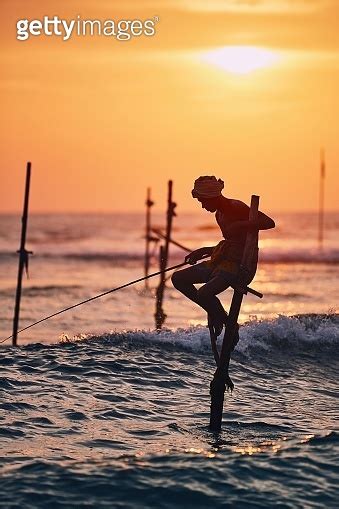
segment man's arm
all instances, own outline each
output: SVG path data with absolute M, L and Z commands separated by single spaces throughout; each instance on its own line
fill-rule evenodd
M 214 247 L 202 247 L 188 254 L 185 258 L 185 262 L 192 264 L 194 264 L 203 257 L 211 256 Z
M 259 211 L 258 216 L 258 220 L 255 222 L 249 222 L 250 224 L 252 223 L 253 227 L 256 222 L 255 227 L 255 228 L 259 230 L 264 230 L 271 229 L 275 227 L 275 223 L 274 220 L 265 214 Z
M 242 220 L 236 221 L 230 225 L 227 233 L 229 237 L 249 231 L 267 230 L 275 227 L 275 222 L 270 217 L 263 213 L 259 211 L 258 215 L 258 219 L 255 221 L 246 220 Z

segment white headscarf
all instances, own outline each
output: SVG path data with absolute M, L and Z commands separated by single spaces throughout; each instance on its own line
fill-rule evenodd
M 195 198 L 201 198 L 199 199 L 208 198 L 215 198 L 220 196 L 222 191 L 224 187 L 224 182 L 220 179 L 218 179 L 214 176 L 202 176 L 195 180 L 194 187 L 192 191 L 192 196 Z

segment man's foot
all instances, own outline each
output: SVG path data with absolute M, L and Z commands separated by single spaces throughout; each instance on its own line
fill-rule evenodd
M 227 321 L 227 316 L 225 322 L 221 322 L 220 320 L 213 319 L 209 314 L 208 316 L 208 327 L 209 329 L 213 334 L 216 340 L 219 337 L 223 330 L 224 325 L 226 325 Z M 239 324 L 237 323 L 235 327 L 231 350 L 233 351 L 239 341 Z
M 212 350 L 216 364 L 218 367 L 220 362 L 219 353 L 217 347 L 216 340 L 217 342 L 217 333 L 215 325 L 212 319 L 209 314 L 208 317 L 208 325 L 210 336 Z
M 208 326 L 210 330 L 212 330 L 216 338 L 222 333 L 224 325 L 224 323 L 223 321 L 219 319 L 213 318 L 209 315 L 208 316 Z

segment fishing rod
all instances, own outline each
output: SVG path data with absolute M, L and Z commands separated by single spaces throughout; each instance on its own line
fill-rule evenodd
M 186 261 L 176 265 L 140 278 L 115 288 L 102 293 L 61 310 L 43 318 L 17 331 L 18 334 L 36 325 L 54 317 L 75 308 L 92 301 L 127 287 L 137 283 L 156 276 L 169 271 L 174 270 L 183 266 L 189 262 Z M 12 338 L 14 336 L 10 334 L 10 336 L 0 341 L 2 343 Z
M 190 263 L 187 260 L 181 263 L 156 272 L 124 284 L 120 286 L 102 293 L 61 310 L 43 318 L 17 331 L 18 334 L 34 326 L 63 313 L 87 303 L 93 301 L 109 294 L 130 286 L 137 283 L 156 276 L 169 271 L 174 270 Z M 244 291 L 248 292 L 260 298 L 264 297 L 262 294 L 252 289 L 247 286 Z M 11 335 L 6 338 L 0 341 L 0 344 L 14 337 Z M 201 259 L 207 258 L 210 255 L 204 255 Z

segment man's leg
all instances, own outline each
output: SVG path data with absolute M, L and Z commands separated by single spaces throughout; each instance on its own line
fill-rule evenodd
M 220 293 L 226 290 L 229 286 L 235 282 L 236 278 L 234 274 L 221 271 L 211 278 L 212 270 L 207 267 L 204 262 L 173 273 L 172 280 L 174 287 L 190 299 L 202 307 L 208 314 L 209 327 L 213 327 L 217 336 L 222 332 L 223 326 L 226 322 L 228 316 L 220 301 L 216 296 Z M 200 289 L 196 289 L 194 284 L 205 283 Z M 238 342 L 239 337 L 237 328 L 234 346 Z
M 217 336 L 221 332 L 223 325 L 227 319 L 227 315 L 220 301 L 216 296 L 228 288 L 233 280 L 233 275 L 223 272 L 218 274 L 210 279 L 213 271 L 203 263 L 175 272 L 172 276 L 172 282 L 174 286 L 178 290 L 191 300 L 195 302 L 206 310 L 218 333 Z M 193 284 L 205 283 L 198 291 Z
M 223 326 L 227 321 L 228 315 L 224 309 L 220 301 L 216 296 L 218 294 L 224 291 L 229 286 L 233 285 L 236 281 L 236 275 L 224 271 L 220 271 L 197 291 L 199 301 L 205 305 L 201 307 L 206 308 L 206 303 L 212 303 L 213 308 L 209 312 L 209 327 L 213 327 L 216 337 L 222 332 Z M 233 351 L 239 340 L 239 326 L 237 323 L 234 333 L 232 349 Z
M 209 313 L 209 318 L 215 329 L 216 335 L 220 334 L 226 321 L 228 316 L 220 301 L 220 300 L 215 296 L 224 291 L 236 280 L 234 274 L 223 272 L 218 273 L 207 282 L 201 288 L 197 290 L 198 298 L 198 303 Z
M 171 279 L 174 287 L 182 293 L 191 300 L 200 305 L 198 301 L 198 291 L 194 285 L 207 282 L 212 274 L 212 270 L 203 262 L 178 271 L 174 272 Z

